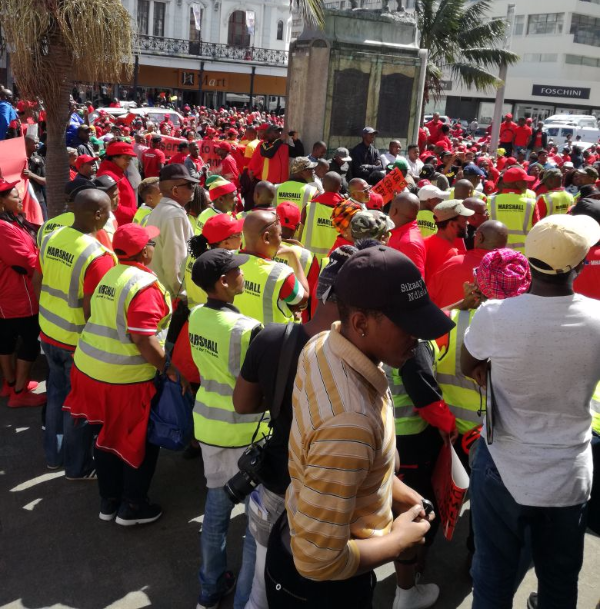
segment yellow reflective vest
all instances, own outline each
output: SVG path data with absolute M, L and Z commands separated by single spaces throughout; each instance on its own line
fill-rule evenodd
M 211 206 L 202 211 L 198 217 L 196 221 L 195 231 L 194 234 L 199 236 L 202 232 L 202 229 L 207 220 L 211 217 L 220 213 L 222 213 L 215 209 Z
M 422 234 L 423 238 L 430 236 L 437 233 L 437 227 L 435 223 L 433 212 L 429 210 L 419 210 L 417 217 L 417 224 Z
M 196 440 L 206 444 L 223 447 L 242 447 L 250 444 L 261 415 L 241 415 L 236 413 L 232 401 L 234 387 L 247 351 L 252 333 L 260 324 L 257 320 L 247 317 L 224 305 L 221 309 L 215 309 L 201 304 L 191 312 L 189 320 L 189 337 L 193 359 L 200 373 L 201 385 L 197 392 L 193 415 Z M 257 438 L 268 434 L 268 424 L 262 423 Z
M 430 424 L 420 416 L 417 411 L 412 400 L 407 393 L 404 384 L 402 376 L 399 369 L 383 365 L 384 370 L 386 374 L 393 400 L 396 435 L 414 435 L 420 433 Z M 435 373 L 435 367 L 439 352 L 437 345 L 434 341 L 428 341 L 434 355 L 433 362 L 434 375 Z
M 38 248 L 40 248 L 44 237 L 59 228 L 66 226 L 71 226 L 73 223 L 75 218 L 73 212 L 66 212 L 46 221 L 39 229 L 37 235 L 37 242 Z
M 207 300 L 207 293 L 194 283 L 192 279 L 192 269 L 196 259 L 189 254 L 189 252 L 185 262 L 184 277 L 184 285 L 187 296 L 188 306 L 189 310 L 200 304 L 204 304 Z
M 598 434 L 600 434 L 600 382 L 596 387 L 591 403 L 592 419 L 592 429 Z
M 327 256 L 338 235 L 337 231 L 334 227 L 331 219 L 333 208 L 327 205 L 316 202 L 309 202 L 306 207 L 306 215 L 302 238 L 305 248 L 314 254 L 320 262 Z
M 245 285 L 244 292 L 236 297 L 235 302 L 237 308 L 245 315 L 259 321 L 264 325 L 268 323 L 286 323 L 294 321 L 294 316 L 285 303 L 279 301 L 279 295 L 286 278 L 293 274 L 291 267 L 268 259 L 264 259 L 254 255 L 250 255 L 248 262 L 243 265 L 242 270 L 244 274 Z
M 295 251 L 299 259 L 302 268 L 307 278 L 314 258 L 312 253 L 308 249 L 300 247 L 294 244 L 285 244 L 290 248 Z M 279 263 L 284 264 L 289 266 L 288 262 L 286 259 L 275 256 L 273 260 Z
M 83 284 L 87 267 L 97 258 L 109 252 L 116 262 L 115 256 L 90 235 L 82 233 L 70 227 L 62 227 L 44 236 L 40 250 L 40 264 L 43 276 L 39 306 L 39 321 L 42 332 L 50 338 L 70 346 L 75 346 L 85 324 L 83 308 Z
M 152 211 L 152 208 L 144 204 L 142 204 L 137 210 L 133 218 L 132 222 L 140 225 L 145 226 L 149 215 Z
M 285 201 L 289 201 L 295 203 L 301 211 L 318 192 L 316 188 L 306 183 L 291 180 L 283 183 L 278 186 L 275 202 L 276 206 Z
M 113 384 L 129 384 L 143 382 L 153 379 L 157 371 L 141 354 L 127 330 L 127 311 L 132 300 L 140 291 L 154 284 L 160 289 L 169 312 L 159 323 L 158 330 L 164 330 L 168 326 L 171 311 L 170 296 L 154 274 L 134 266 L 119 264 L 106 274 L 95 289 L 91 302 L 92 313 L 80 337 L 74 357 L 74 362 L 77 368 L 89 376 L 101 382 Z
M 526 194 L 508 193 L 493 194 L 488 201 L 491 219 L 502 222 L 508 228 L 508 240 L 507 247 L 517 250 L 524 254 L 525 239 L 533 225 L 533 214 L 536 202 L 535 197 L 530 197 Z
M 474 310 L 466 311 L 452 310 L 450 317 L 457 324 L 449 333 L 447 347 L 438 358 L 437 369 L 437 381 L 442 392 L 443 398 L 456 419 L 456 425 L 459 433 L 464 434 L 482 423 L 482 419 L 478 412 L 485 408 L 485 395 L 473 379 L 463 375 L 460 366 L 460 355 L 465 333 L 476 311 Z
M 564 190 L 563 189 L 551 191 L 542 195 L 544 201 L 547 207 L 547 216 L 555 214 L 566 214 L 568 210 L 574 203 L 574 199 L 572 195 Z

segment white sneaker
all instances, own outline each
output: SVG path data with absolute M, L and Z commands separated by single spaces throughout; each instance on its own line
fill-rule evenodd
M 438 598 L 440 592 L 439 587 L 435 584 L 420 584 L 416 583 L 413 587 L 407 590 L 397 587 L 392 609 L 425 609 L 434 605 Z

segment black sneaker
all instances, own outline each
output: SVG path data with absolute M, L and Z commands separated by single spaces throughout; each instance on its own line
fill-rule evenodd
M 115 517 L 119 508 L 119 501 L 112 499 L 107 499 L 101 498 L 101 506 L 100 510 L 99 517 L 102 521 L 112 521 Z
M 134 506 L 124 501 L 119 508 L 116 519 L 116 523 L 123 526 L 130 526 L 138 524 L 147 524 L 152 523 L 159 519 L 162 515 L 162 510 L 158 504 L 151 504 L 147 501 L 137 506 Z
M 538 594 L 534 592 L 532 592 L 529 596 L 527 603 L 527 609 L 537 609 L 538 605 Z

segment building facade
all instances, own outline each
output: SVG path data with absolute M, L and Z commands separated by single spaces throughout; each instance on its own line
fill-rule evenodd
M 494 0 L 491 18 L 506 18 L 509 3 L 515 6 L 510 49 L 521 57 L 517 65 L 509 67 L 506 82 L 504 112 L 512 112 L 515 117 L 545 118 L 557 113 L 592 114 L 600 118 L 600 0 L 547 0 L 542 4 L 529 0 Z M 445 93 L 441 100 L 430 102 L 427 108 L 429 112 L 436 110 L 451 117 L 472 120 L 475 116 L 481 124 L 490 124 L 493 113 L 495 90 L 484 92 L 463 88 L 449 77 L 444 81 Z
M 120 86 L 119 97 L 133 98 L 133 91 L 138 91 L 138 99 L 162 93 L 167 97 L 176 97 L 184 102 L 212 106 L 258 103 L 269 109 L 285 106 L 287 65 L 292 19 L 288 0 L 247 1 L 231 0 L 122 0 L 137 29 L 135 76 L 130 86 Z

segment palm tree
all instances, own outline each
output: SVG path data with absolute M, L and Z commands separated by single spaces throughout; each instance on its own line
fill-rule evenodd
M 132 30 L 130 16 L 119 0 L 0 0 L 3 30 L 11 53 L 12 65 L 21 96 L 43 100 L 47 113 L 47 198 L 49 217 L 61 214 L 64 206 L 64 186 L 68 179 L 68 161 L 65 142 L 65 132 L 70 115 L 69 100 L 73 81 L 77 79 L 93 82 L 121 82 L 130 78 L 132 67 Z
M 323 0 L 290 0 L 290 9 L 296 8 L 302 17 L 305 23 L 322 28 L 324 25 L 324 7 Z
M 501 64 L 512 65 L 519 61 L 519 56 L 502 48 L 508 25 L 504 19 L 490 19 L 488 16 L 493 0 L 476 0 L 472 2 L 465 0 L 416 0 L 415 10 L 420 41 L 420 47 L 429 51 L 425 92 L 425 102 L 432 96 L 439 97 L 441 90 L 441 81 L 444 71 L 450 72 L 452 79 L 462 85 L 480 90 L 485 90 L 502 84 L 496 75 Z

